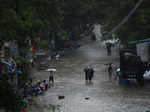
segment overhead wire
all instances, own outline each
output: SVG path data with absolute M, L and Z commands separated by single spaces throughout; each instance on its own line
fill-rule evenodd
M 142 3 L 144 0 L 139 0 L 134 7 L 122 21 L 109 32 L 103 37 L 106 38 L 107 38 L 115 32 L 123 25 L 124 25 L 133 14 Z

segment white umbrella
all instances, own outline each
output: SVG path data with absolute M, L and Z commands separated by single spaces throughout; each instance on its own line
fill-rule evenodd
M 50 69 L 45 70 L 47 71 L 56 72 L 56 69 L 54 68 L 50 68 Z

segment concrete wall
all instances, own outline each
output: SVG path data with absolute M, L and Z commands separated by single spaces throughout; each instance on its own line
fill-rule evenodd
M 148 42 L 146 42 L 142 43 L 136 44 L 137 55 L 141 57 L 141 60 L 145 62 L 149 61 L 149 46 Z

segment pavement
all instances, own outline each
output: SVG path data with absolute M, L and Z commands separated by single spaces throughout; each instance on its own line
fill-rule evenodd
M 132 81 L 130 85 L 119 85 L 117 80 L 109 80 L 107 69 L 107 65 L 106 64 L 112 62 L 117 66 L 119 65 L 118 56 L 114 49 L 113 53 L 112 51 L 112 56 L 107 56 L 105 48 L 101 46 L 99 42 L 93 42 L 85 45 L 74 51 L 70 54 L 60 59 L 60 61 L 56 63 L 54 62 L 49 62 L 51 66 L 56 66 L 57 71 L 54 75 L 55 79 L 55 84 L 45 92 L 45 94 L 35 97 L 32 105 L 28 108 L 28 112 L 145 112 L 150 110 L 150 88 L 148 83 L 143 86 L 139 86 L 135 81 Z M 83 69 L 86 65 L 90 65 L 94 68 L 95 72 L 92 82 L 87 84 L 85 81 L 85 77 Z M 41 80 L 48 79 L 49 73 L 43 70 L 44 71 L 35 70 L 34 75 L 35 79 Z

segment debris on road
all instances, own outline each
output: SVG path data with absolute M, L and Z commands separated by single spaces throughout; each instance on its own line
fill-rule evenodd
M 65 96 L 58 96 L 59 101 L 60 100 L 65 98 Z
M 86 96 L 85 100 L 89 100 L 91 98 L 87 97 Z

